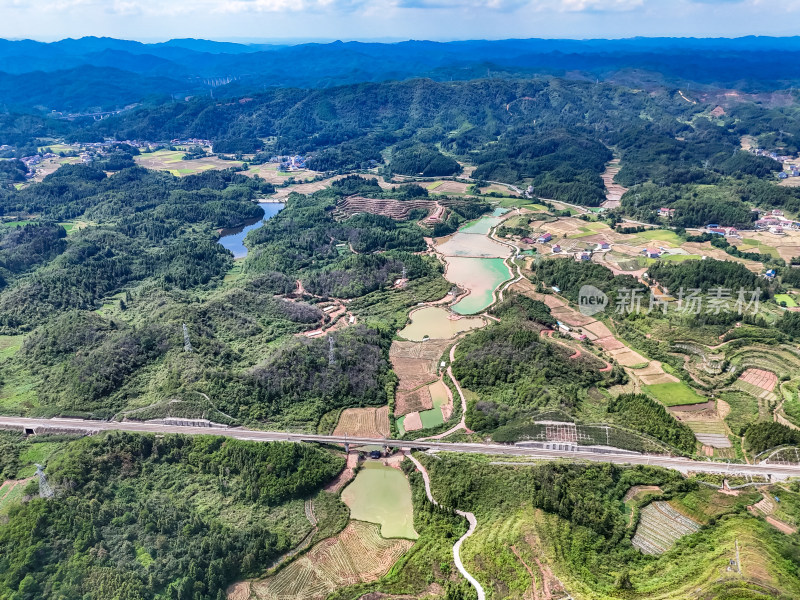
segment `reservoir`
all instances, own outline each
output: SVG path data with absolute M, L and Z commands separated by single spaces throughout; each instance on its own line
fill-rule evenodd
M 268 220 L 273 217 L 284 208 L 285 203 L 267 202 L 260 202 L 259 206 L 264 210 L 264 214 L 263 218 L 252 221 L 238 228 L 226 229 L 221 230 L 219 241 L 221 245 L 232 252 L 235 259 L 245 258 L 247 254 L 247 249 L 244 244 L 244 239 L 249 232 L 260 227 Z

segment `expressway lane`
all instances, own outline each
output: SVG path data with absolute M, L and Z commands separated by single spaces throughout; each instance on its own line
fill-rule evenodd
M 541 460 L 562 460 L 600 462 L 608 462 L 620 465 L 651 465 L 677 470 L 685 473 L 689 471 L 738 475 L 768 476 L 774 480 L 781 480 L 791 477 L 800 477 L 800 466 L 767 464 L 736 464 L 701 461 L 661 455 L 650 455 L 599 453 L 581 450 L 556 450 L 488 443 L 453 443 L 434 440 L 421 440 L 413 441 L 296 433 L 259 431 L 239 428 L 218 428 L 174 425 L 140 422 L 112 422 L 62 418 L 44 419 L 16 417 L 0 417 L 0 428 L 27 430 L 34 433 L 65 431 L 93 433 L 104 431 L 123 431 L 160 434 L 175 433 L 189 435 L 217 435 L 251 441 L 276 441 L 309 442 L 361 445 L 377 445 L 500 456 L 524 457 Z

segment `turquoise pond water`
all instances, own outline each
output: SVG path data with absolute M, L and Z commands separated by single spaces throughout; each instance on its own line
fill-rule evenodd
M 467 315 L 478 314 L 484 310 L 493 302 L 493 291 L 503 283 L 511 278 L 511 274 L 503 259 L 497 258 L 459 258 L 457 264 L 452 262 L 448 268 L 448 274 L 453 276 L 452 281 L 462 284 L 465 289 L 472 290 L 470 294 L 451 307 L 456 314 Z
M 486 234 L 501 221 L 500 217 L 510 209 L 502 208 L 495 208 L 491 215 L 492 216 L 485 216 L 475 221 L 461 227 L 458 231 L 461 233 L 482 234 Z

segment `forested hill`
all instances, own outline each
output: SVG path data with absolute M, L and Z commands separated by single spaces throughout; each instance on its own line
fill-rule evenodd
M 121 139 L 168 140 L 177 137 L 199 137 L 212 140 L 216 152 L 256 153 L 255 162 L 270 160 L 270 156 L 294 153 L 310 155 L 307 165 L 317 171 L 341 171 L 385 165 L 391 173 L 406 174 L 452 175 L 461 169 L 454 161 L 475 165 L 475 179 L 533 185 L 538 196 L 596 207 L 606 196 L 600 176 L 614 149 L 623 161 L 617 181 L 627 186 L 654 180 L 660 185 L 678 183 L 715 183 L 718 177 L 733 173 L 764 177 L 780 167 L 774 160 L 739 151 L 741 135 L 762 135 L 779 121 L 788 151 L 800 133 L 799 113 L 794 105 L 773 108 L 747 103 L 731 105 L 723 116 L 709 116 L 715 104 L 689 103 L 675 90 L 662 89 L 649 92 L 603 83 L 542 78 L 529 80 L 487 79 L 464 82 L 436 82 L 429 79 L 352 85 L 319 90 L 275 89 L 234 102 L 201 100 L 137 108 L 73 131 L 69 139 L 92 141 L 110 137 Z
M 754 91 L 792 88 L 799 81 L 800 45 L 797 38 L 682 39 L 573 40 L 516 40 L 439 42 L 413 41 L 391 44 L 356 42 L 294 45 L 248 45 L 192 40 L 176 40 L 158 45 L 105 38 L 86 38 L 49 43 L 0 40 L 0 104 L 24 110 L 82 112 L 123 107 L 153 93 L 165 96 L 207 95 L 213 85 L 216 98 L 244 95 L 273 86 L 315 88 L 352 83 L 426 77 L 442 81 L 490 76 L 508 78 L 554 75 L 651 85 L 656 82 L 678 85 L 690 82 Z

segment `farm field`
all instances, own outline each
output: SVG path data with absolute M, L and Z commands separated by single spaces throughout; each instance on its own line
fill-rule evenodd
M 390 434 L 389 417 L 388 419 L 389 407 L 384 406 L 377 408 L 370 407 L 356 408 L 349 408 L 342 411 L 335 429 L 332 435 L 350 435 L 356 437 L 381 438 L 388 438 Z
M 763 390 L 770 392 L 774 389 L 778 381 L 777 376 L 772 372 L 760 369 L 754 369 L 750 368 L 743 372 L 739 379 L 744 382 Z
M 429 409 L 433 407 L 431 392 L 432 384 L 437 381 L 439 361 L 450 342 L 449 340 L 428 340 L 424 342 L 394 341 L 390 349 L 390 359 L 393 369 L 398 377 L 398 384 L 395 396 L 395 415 L 400 416 L 414 411 Z
M 182 176 L 199 173 L 209 170 L 218 169 L 222 170 L 235 166 L 241 166 L 244 162 L 233 160 L 229 161 L 220 159 L 216 157 L 210 157 L 191 160 L 182 160 L 185 152 L 178 150 L 173 151 L 164 149 L 149 153 L 144 153 L 134 157 L 135 162 L 139 165 L 150 169 L 167 171 L 176 176 Z
M 672 231 L 659 229 L 652 229 L 647 231 L 636 233 L 633 239 L 628 240 L 628 243 L 634 243 L 645 244 L 655 242 L 660 242 L 662 246 L 664 244 L 676 247 L 681 246 L 683 242 L 682 238 Z
M 407 340 L 416 341 L 422 341 L 428 339 L 451 339 L 460 333 L 485 326 L 485 319 L 481 317 L 455 318 L 447 309 L 440 307 L 426 307 L 415 311 L 410 316 L 411 322 L 404 328 L 398 332 L 399 336 Z
M 0 362 L 14 355 L 21 348 L 25 335 L 0 335 Z
M 697 522 L 681 514 L 666 502 L 660 501 L 655 501 L 642 508 L 639 523 L 632 541 L 633 546 L 645 554 L 654 555 L 662 554 L 668 550 L 682 537 L 698 531 L 701 527 Z
M 707 402 L 707 398 L 699 395 L 691 388 L 685 384 L 680 382 L 672 382 L 670 383 L 662 383 L 651 385 L 647 385 L 643 387 L 644 391 L 666 406 L 677 406 L 698 404 Z
M 403 472 L 396 468 L 385 466 L 381 462 L 366 461 L 354 480 L 342 491 L 341 500 L 350 507 L 352 519 L 381 525 L 380 534 L 386 538 L 397 538 L 414 539 L 418 537 L 413 525 L 413 510 L 410 485 Z
M 293 562 L 273 576 L 263 580 L 251 582 L 249 592 L 243 599 L 251 597 L 260 600 L 322 600 L 338 588 L 362 582 L 374 581 L 383 575 L 414 543 L 406 539 L 387 539 L 380 536 L 377 525 L 359 521 L 353 521 L 339 534 L 314 546 L 306 555 Z
M 396 422 L 400 435 L 404 435 L 408 431 L 414 431 L 436 427 L 443 424 L 452 413 L 452 406 L 446 385 L 440 380 L 416 392 L 423 392 L 427 401 L 424 405 L 430 405 L 431 409 L 423 410 L 417 406 L 414 411 L 410 405 L 405 405 L 403 416 L 399 417 Z M 398 401 L 398 412 L 400 403 Z

